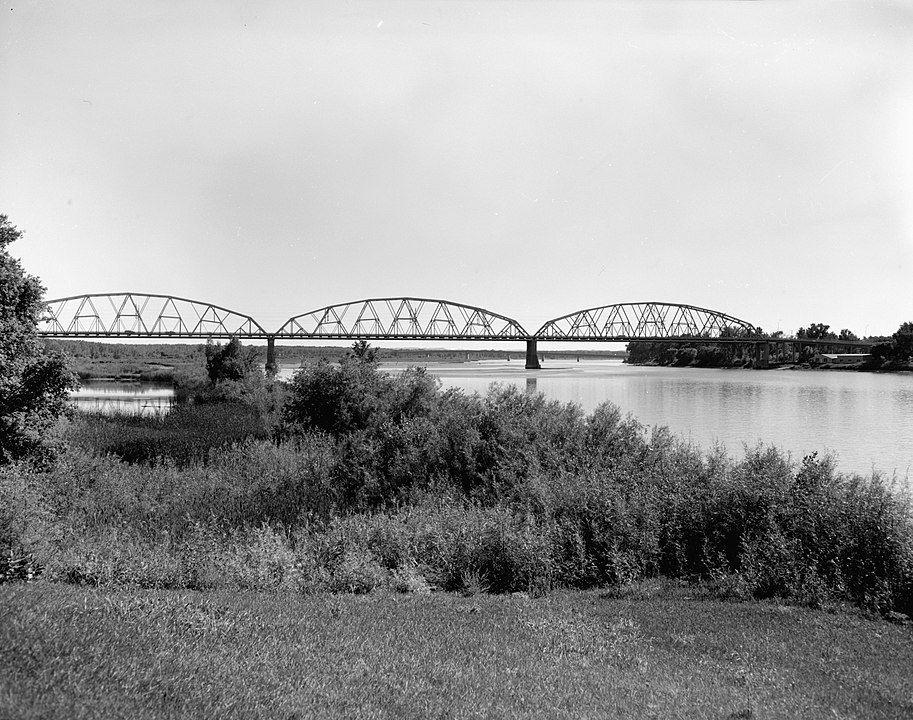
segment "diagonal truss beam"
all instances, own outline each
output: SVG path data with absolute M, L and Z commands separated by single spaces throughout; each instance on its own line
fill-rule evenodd
M 412 297 L 391 297 L 360 300 L 332 305 L 292 317 L 275 333 L 278 338 L 394 339 L 506 340 L 528 339 L 528 334 L 517 321 L 482 308 L 444 300 Z
M 639 303 L 620 303 L 581 310 L 545 322 L 534 335 L 539 340 L 596 341 L 629 341 L 641 339 L 666 340 L 680 338 L 701 338 L 710 339 L 731 336 L 749 337 L 758 335 L 759 329 L 748 322 L 721 312 L 689 305 L 651 301 Z
M 46 313 L 39 326 L 39 334 L 49 337 L 114 338 L 177 338 L 226 339 L 235 337 L 244 338 L 265 338 L 270 335 L 250 316 L 210 303 L 167 295 L 125 292 L 84 294 L 46 301 Z

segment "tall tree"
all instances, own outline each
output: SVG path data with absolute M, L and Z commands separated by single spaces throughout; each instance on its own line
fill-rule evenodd
M 205 350 L 207 371 L 211 384 L 215 385 L 221 381 L 242 381 L 255 369 L 257 362 L 257 354 L 255 348 L 244 348 L 242 344 L 238 338 L 233 338 L 225 345 L 208 343 Z
M 808 339 L 812 340 L 821 339 L 837 339 L 837 335 L 829 331 L 831 326 L 821 323 L 811 323 L 808 328 L 799 328 L 795 336 L 799 339 Z
M 913 322 L 904 322 L 892 336 L 894 351 L 895 356 L 900 363 L 907 363 L 913 356 Z
M 49 449 L 46 439 L 50 428 L 69 408 L 68 391 L 77 385 L 77 379 L 60 353 L 48 351 L 37 336 L 37 325 L 45 309 L 43 301 L 44 289 L 38 278 L 26 273 L 18 260 L 9 255 L 8 246 L 21 237 L 23 233 L 4 215 L 0 214 L 0 465 L 26 458 L 45 458 Z

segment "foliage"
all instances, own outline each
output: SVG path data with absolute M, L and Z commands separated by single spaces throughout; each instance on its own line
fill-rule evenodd
M 358 360 L 364 363 L 373 363 L 377 362 L 378 356 L 378 352 L 376 348 L 371 347 L 367 341 L 362 339 L 354 342 L 350 352 L 350 357 Z
M 687 339 L 683 339 L 681 344 L 661 343 L 654 343 L 639 341 L 629 343 L 626 362 L 633 364 L 652 364 L 665 366 L 719 368 L 742 366 L 750 363 L 750 360 L 737 354 L 737 348 L 730 344 L 687 344 Z M 754 337 L 746 330 L 725 328 L 722 337 Z
M 737 461 L 718 448 L 703 453 L 659 428 L 649 432 L 608 403 L 585 417 L 578 407 L 496 385 L 483 396 L 441 390 L 427 374 L 414 370 L 392 377 L 379 372 L 375 363 L 353 356 L 336 366 L 318 363 L 301 371 L 291 386 L 280 440 L 249 440 L 222 448 L 196 440 L 209 454 L 137 465 L 98 454 L 127 432 L 123 422 L 108 435 L 75 425 L 70 436 L 84 451 L 70 451 L 49 471 L 19 469 L 15 487 L 40 488 L 39 515 L 11 503 L 7 536 L 49 578 L 74 582 L 172 587 L 367 592 L 375 588 L 437 587 L 473 593 L 482 591 L 543 593 L 554 587 L 624 585 L 658 576 L 715 584 L 724 595 L 788 598 L 811 605 L 846 600 L 880 612 L 913 612 L 913 520 L 909 498 L 892 490 L 883 479 L 840 476 L 831 459 L 812 455 L 797 464 L 773 448 L 751 448 Z M 218 423 L 218 406 L 190 406 L 188 416 L 180 408 L 173 421 L 186 429 Z
M 369 429 L 376 431 L 391 424 L 401 424 L 414 416 L 426 414 L 437 397 L 438 381 L 419 368 L 409 368 L 396 379 L 378 372 L 375 351 L 357 342 L 352 352 L 335 365 L 322 358 L 300 369 L 289 384 L 283 417 L 286 433 L 308 430 L 318 430 L 340 435 Z
M 870 351 L 871 359 L 867 364 L 866 369 L 875 370 L 900 370 L 913 367 L 913 322 L 904 322 L 889 340 L 874 345 Z
M 49 557 L 53 546 L 59 539 L 57 531 L 58 518 L 49 505 L 41 486 L 42 477 L 19 465 L 9 464 L 0 467 L 0 581 L 17 579 L 26 580 L 35 577 L 42 569 L 35 557 Z
M 837 335 L 830 331 L 830 325 L 819 323 L 811 323 L 808 328 L 800 327 L 796 333 L 796 338 L 801 339 L 817 340 L 838 339 Z
M 892 336 L 893 343 L 893 352 L 895 360 L 900 363 L 909 363 L 913 358 L 913 322 L 904 322 Z
M 208 343 L 205 348 L 206 369 L 210 382 L 213 386 L 222 381 L 242 381 L 256 370 L 257 362 L 257 350 L 253 348 L 244 348 L 239 338 L 232 338 L 224 347 L 219 343 Z
M 44 289 L 37 278 L 26 273 L 19 262 L 9 254 L 8 246 L 23 235 L 9 220 L 6 215 L 0 215 L 0 465 L 25 458 L 46 458 L 49 450 L 47 439 L 49 430 L 60 416 L 68 411 L 68 392 L 77 382 L 61 354 L 47 350 L 37 338 L 37 325 L 44 309 L 43 300 Z
M 268 415 L 252 404 L 229 399 L 221 402 L 178 404 L 167 414 L 148 416 L 129 414 L 83 414 L 74 419 L 67 435 L 69 441 L 76 447 L 104 454 L 111 454 L 132 463 L 172 462 L 181 465 L 197 462 L 206 462 L 211 450 L 253 437 L 266 438 L 272 433 Z

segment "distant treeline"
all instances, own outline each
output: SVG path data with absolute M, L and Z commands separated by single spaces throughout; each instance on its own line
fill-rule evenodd
M 663 366 L 716 368 L 727 367 L 750 367 L 752 357 L 744 350 L 728 345 L 698 345 L 640 342 L 631 342 L 628 346 L 626 363 L 637 365 L 659 365 Z
M 146 380 L 170 380 L 180 373 L 202 365 L 206 354 L 206 344 L 147 343 L 133 344 L 79 340 L 49 339 L 44 342 L 49 348 L 65 352 L 74 361 L 73 365 L 82 379 L 111 378 Z M 462 350 L 443 348 L 377 348 L 378 359 L 387 362 L 459 362 L 483 360 L 525 360 L 524 349 L 477 349 Z M 300 364 L 310 359 L 337 361 L 346 356 L 349 346 L 313 346 L 276 344 L 276 359 L 281 364 Z M 541 358 L 584 358 L 592 359 L 625 357 L 625 351 L 600 350 L 540 351 Z M 260 362 L 265 363 L 267 347 L 263 344 L 248 346 Z
M 722 336 L 731 340 L 743 337 L 747 343 L 691 344 L 685 339 L 679 343 L 632 342 L 627 345 L 627 362 L 631 364 L 688 367 L 752 367 L 753 359 L 749 341 L 760 339 L 795 341 L 809 340 L 860 341 L 873 344 L 866 357 L 855 368 L 867 371 L 897 371 L 913 369 L 913 323 L 906 322 L 893 335 L 861 338 L 847 328 L 838 333 L 830 332 L 830 326 L 820 323 L 800 328 L 793 337 L 787 337 L 781 331 L 771 334 L 762 333 L 751 335 L 732 330 Z M 771 365 L 798 364 L 818 367 L 828 365 L 821 357 L 822 349 L 818 344 L 800 345 L 795 355 L 791 349 L 781 353 L 775 346 L 768 360 Z

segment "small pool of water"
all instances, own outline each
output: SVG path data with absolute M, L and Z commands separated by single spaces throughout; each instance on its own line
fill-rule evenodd
M 146 415 L 157 415 L 169 412 L 175 401 L 175 391 L 171 385 L 159 383 L 110 381 L 104 380 L 92 380 L 84 382 L 81 388 L 71 393 L 71 397 L 74 401 L 78 410 L 86 412 L 99 412 L 111 414 L 120 413 Z

